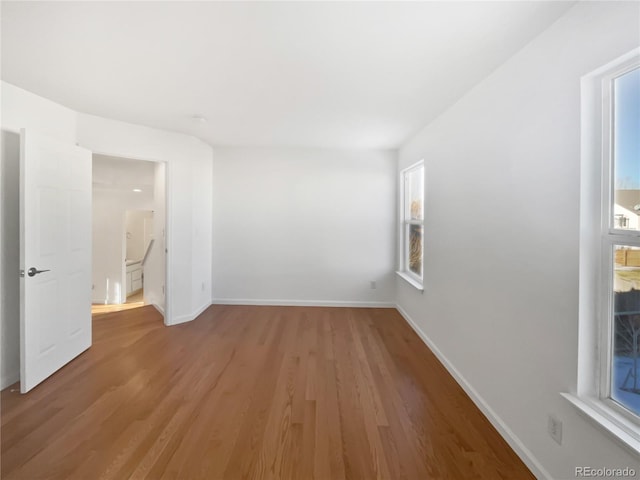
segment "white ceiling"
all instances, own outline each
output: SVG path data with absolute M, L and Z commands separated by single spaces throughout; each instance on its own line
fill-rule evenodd
M 81 112 L 196 135 L 211 145 L 276 146 L 305 146 L 351 148 L 396 148 L 570 8 L 574 2 L 246 2 L 2 2 L 2 79 Z M 194 122 L 192 115 L 205 115 L 207 123 Z

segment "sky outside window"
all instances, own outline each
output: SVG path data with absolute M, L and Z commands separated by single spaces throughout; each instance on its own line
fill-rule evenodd
M 614 84 L 614 130 L 615 182 L 616 190 L 640 190 L 640 69 L 636 69 L 615 79 Z

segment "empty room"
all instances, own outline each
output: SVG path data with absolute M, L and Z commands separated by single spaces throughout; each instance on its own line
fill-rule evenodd
M 215 2 L 211 1 L 32 2 L 1 1 L 1 47 L 0 292 L 0 477 L 8 479 L 504 479 L 640 478 L 640 1 Z

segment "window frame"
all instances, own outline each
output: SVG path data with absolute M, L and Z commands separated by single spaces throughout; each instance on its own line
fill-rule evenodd
M 580 232 L 578 366 L 578 375 L 575 393 L 561 394 L 596 424 L 610 433 L 635 454 L 640 454 L 640 415 L 636 415 L 612 399 L 612 386 L 614 309 L 613 304 L 614 258 L 616 245 L 640 247 L 640 231 L 614 228 L 614 153 L 613 149 L 614 117 L 614 79 L 640 67 L 640 47 L 632 51 L 582 78 L 582 88 Z
M 605 404 L 637 425 L 640 431 L 640 414 L 635 414 L 624 407 L 612 398 L 612 377 L 615 318 L 613 302 L 614 260 L 616 246 L 628 246 L 640 248 L 640 230 L 630 230 L 616 227 L 614 217 L 615 193 L 615 154 L 613 141 L 615 130 L 614 120 L 615 116 L 615 91 L 614 80 L 628 73 L 640 69 L 640 57 L 614 67 L 601 77 L 602 93 L 602 164 L 603 171 L 602 188 L 601 240 L 602 246 L 600 271 L 601 285 L 600 298 L 607 298 L 602 302 L 599 323 L 600 334 L 599 379 L 598 397 Z
M 399 269 L 396 273 L 410 284 L 420 291 L 424 290 L 424 263 L 425 257 L 424 252 L 425 210 L 426 185 L 425 164 L 424 159 L 423 159 L 401 170 L 399 176 L 400 186 L 399 190 L 400 194 L 400 220 L 399 224 L 400 228 L 399 237 L 400 252 Z M 408 218 L 407 212 L 410 211 L 410 206 L 407 206 L 407 191 L 410 174 L 422 170 L 422 202 L 423 208 L 422 219 L 419 220 Z M 420 276 L 414 273 L 409 267 L 409 257 L 410 247 L 409 243 L 410 235 L 410 230 L 412 225 L 417 225 L 422 227 L 422 251 L 421 272 Z

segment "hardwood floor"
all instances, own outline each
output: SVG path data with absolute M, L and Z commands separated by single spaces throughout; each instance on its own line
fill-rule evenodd
M 122 304 L 93 304 L 91 308 L 91 312 L 93 316 L 101 314 L 116 312 L 126 310 L 143 307 L 145 305 L 142 291 L 140 291 L 126 298 L 126 303 Z
M 155 308 L 147 307 L 94 317 L 94 346 L 27 395 L 8 389 L 2 392 L 1 478 L 5 479 L 136 479 L 140 478 L 211 479 L 378 479 L 532 479 L 529 471 L 395 310 L 379 309 L 285 307 L 212 306 L 194 322 L 165 328 Z

